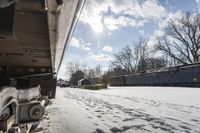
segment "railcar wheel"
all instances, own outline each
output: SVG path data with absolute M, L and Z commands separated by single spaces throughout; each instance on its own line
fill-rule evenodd
M 43 106 L 39 105 L 34 105 L 34 106 L 30 108 L 29 113 L 30 118 L 32 118 L 34 120 L 40 120 L 38 119 L 42 118 L 42 116 L 43 116 L 45 112 L 45 108 Z

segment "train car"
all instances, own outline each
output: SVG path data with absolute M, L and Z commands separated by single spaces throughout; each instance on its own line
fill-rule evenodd
M 138 73 L 124 76 L 124 82 L 121 82 L 115 81 L 115 77 L 113 78 L 114 77 L 110 78 L 113 80 L 110 85 L 115 86 L 117 85 L 115 84 L 111 84 L 117 82 L 118 83 L 117 86 L 160 86 L 179 86 L 188 87 L 186 86 L 195 87 L 200 87 L 200 63 L 194 63 L 196 64 L 183 65 L 179 66 L 175 66 L 159 69 L 161 70 L 155 70 L 150 72 L 142 73 Z M 120 79 L 120 77 L 117 78 Z
M 85 1 L 83 0 L 0 0 L 0 132 L 17 132 L 22 125 L 39 121 L 44 114 L 46 104 L 48 99 L 55 98 L 56 90 L 56 81 L 57 73 L 60 67 L 65 51 L 66 50 L 79 17 L 81 11 Z M 12 126 L 17 125 L 19 126 Z
M 125 76 L 113 76 L 113 77 L 109 79 L 109 83 L 113 86 L 124 86 L 126 84 L 125 81 Z

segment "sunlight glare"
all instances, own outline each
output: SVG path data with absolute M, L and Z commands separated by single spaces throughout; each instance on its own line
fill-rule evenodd
M 103 25 L 101 21 L 101 18 L 97 16 L 93 18 L 93 22 L 91 26 L 95 33 L 101 33 L 103 30 Z
M 92 28 L 93 28 L 93 30 L 97 33 L 101 33 L 103 29 L 103 27 L 101 23 L 95 23 Z

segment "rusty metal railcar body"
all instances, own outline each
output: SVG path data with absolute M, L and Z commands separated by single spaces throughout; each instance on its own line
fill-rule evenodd
M 113 86 L 122 86 L 126 85 L 125 78 L 125 76 L 123 75 L 121 76 L 113 76 L 113 77 L 109 79 L 109 83 Z
M 65 50 L 69 44 L 70 39 L 77 22 L 80 13 L 84 3 L 84 0 L 1 0 L 0 3 L 0 95 L 4 95 L 4 97 L 0 97 L 0 131 L 6 132 L 10 128 L 1 126 L 8 122 L 6 115 L 10 118 L 14 118 L 14 122 L 29 122 L 38 120 L 39 117 L 35 119 L 31 118 L 30 110 L 37 109 L 37 106 L 42 112 L 42 108 L 39 108 L 40 104 L 39 102 L 33 101 L 33 99 L 40 97 L 54 98 L 56 91 L 56 78 Z M 26 118 L 21 118 L 24 116 L 20 116 L 20 110 L 26 110 Z M 10 117 L 14 115 L 16 117 Z
M 193 64 L 185 65 L 169 67 L 158 70 L 154 70 L 153 72 L 148 72 L 138 73 L 130 75 L 121 76 L 117 77 L 111 77 L 110 80 L 111 82 L 109 83 L 113 86 L 174 86 L 193 87 L 200 87 L 200 63 L 197 63 Z

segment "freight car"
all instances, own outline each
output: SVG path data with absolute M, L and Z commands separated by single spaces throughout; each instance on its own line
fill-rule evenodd
M 13 132 L 11 133 L 29 131 L 31 123 L 37 123 L 43 117 L 47 100 L 55 97 L 56 89 L 56 81 L 57 73 L 60 67 L 65 51 L 66 50 L 84 4 L 85 0 L 0 0 L 0 133 L 5 132 Z
M 115 86 L 121 86 L 125 85 L 125 76 L 123 75 L 121 76 L 113 76 L 111 79 L 110 77 L 109 83 L 110 81 L 110 85 Z
M 125 75 L 116 77 L 111 77 L 110 80 L 110 84 L 113 86 L 171 86 L 194 87 L 200 87 L 200 63 L 196 63 L 194 64 L 184 65 L 169 67 L 158 70 L 149 71 L 141 73 L 137 73 L 129 75 Z

